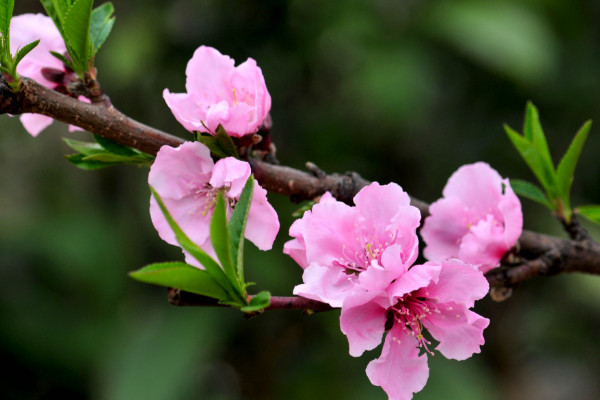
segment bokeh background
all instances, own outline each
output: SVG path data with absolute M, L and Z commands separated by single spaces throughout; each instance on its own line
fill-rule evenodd
M 246 1 L 218 0 L 114 0 L 118 21 L 97 59 L 100 80 L 115 106 L 136 119 L 183 137 L 191 137 L 175 120 L 161 98 L 162 90 L 184 91 L 185 65 L 199 44 L 211 45 L 240 62 L 251 56 L 261 65 L 272 97 L 273 136 L 281 162 L 300 169 L 309 159 L 328 172 L 356 171 L 371 180 L 397 182 L 416 197 L 430 202 L 438 198 L 449 175 L 462 164 L 485 160 L 506 177 L 533 179 L 502 131 L 503 122 L 520 129 L 526 100 L 538 105 L 554 157 L 559 158 L 580 125 L 589 118 L 600 121 L 600 2 L 592 1 L 531 0 L 527 1 L 335 1 L 301 0 Z M 126 273 L 151 262 L 183 259 L 178 249 L 160 241 L 148 218 L 147 170 L 124 166 L 95 172 L 80 171 L 66 162 L 63 155 L 70 152 L 60 137 L 86 137 L 83 133 L 68 134 L 65 124 L 57 123 L 33 140 L 13 117 L 1 116 L 0 123 L 0 355 L 5 371 L 0 376 L 0 396 L 4 399 L 386 399 L 384 392 L 370 384 L 364 372 L 367 363 L 380 355 L 380 347 L 358 359 L 348 356 L 347 341 L 340 331 L 337 311 L 308 316 L 293 312 L 271 312 L 249 321 L 233 310 L 175 307 L 168 305 L 165 290 L 135 282 Z M 573 275 L 531 280 L 521 285 L 507 302 L 480 301 L 477 311 L 491 319 L 482 353 L 462 363 L 430 356 L 431 373 L 427 386 L 414 399 L 600 399 L 600 276 Z M 296 206 L 283 197 L 270 195 L 283 223 L 274 251 L 265 254 L 248 245 L 247 278 L 276 295 L 288 295 L 301 278 L 301 269 L 281 251 Z M 575 176 L 573 204 L 600 203 L 600 135 L 594 126 Z M 563 236 L 558 223 L 541 207 L 523 199 L 526 228 Z M 38 1 L 18 0 L 14 14 L 43 11 Z

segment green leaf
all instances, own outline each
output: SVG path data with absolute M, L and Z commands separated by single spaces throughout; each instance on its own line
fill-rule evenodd
M 314 205 L 317 204 L 312 200 L 308 200 L 292 213 L 292 217 L 297 218 L 301 218 L 304 214 L 306 211 L 311 210 Z
M 109 152 L 115 154 L 125 156 L 130 156 L 137 155 L 141 153 L 127 146 L 118 143 L 114 141 L 95 134 L 93 136 L 95 141 L 101 146 Z
M 114 7 L 111 2 L 107 2 L 96 8 L 92 11 L 90 25 L 90 35 L 93 48 L 93 52 L 92 56 L 94 56 L 105 41 L 110 33 L 115 21 L 115 17 L 111 15 L 114 13 Z
M 78 141 L 71 139 L 63 139 L 68 146 L 80 154 L 67 155 L 67 160 L 82 169 L 91 170 L 112 166 L 125 164 L 149 167 L 154 160 L 154 156 L 116 143 L 110 140 L 94 135 L 98 143 Z
M 182 262 L 162 262 L 148 265 L 136 271 L 130 272 L 129 276 L 139 281 L 168 287 L 172 287 L 225 301 L 231 300 L 228 294 L 211 276 L 207 271 L 194 267 Z
M 577 207 L 576 212 L 591 221 L 595 223 L 600 224 L 600 205 L 589 205 L 585 206 L 581 206 Z
M 558 189 L 558 185 L 556 181 L 555 172 L 552 164 L 549 164 L 538 148 L 532 143 L 506 125 L 503 126 L 509 138 L 524 160 L 537 178 L 549 196 L 552 200 L 559 197 Z
M 243 283 L 244 275 L 243 269 L 244 247 L 244 235 L 254 187 L 254 180 L 252 175 L 250 175 L 236 204 L 228 225 L 230 247 L 232 258 L 235 262 L 238 278 L 240 283 Z
M 200 132 L 196 132 L 196 140 L 205 145 L 209 148 L 210 152 L 220 158 L 225 158 L 229 156 L 221 147 L 216 137 L 212 135 L 206 133 Z
M 510 185 L 515 193 L 519 195 L 529 199 L 540 203 L 552 210 L 554 209 L 547 197 L 538 186 L 526 181 L 514 179 L 510 179 Z
M 86 142 L 65 138 L 62 139 L 68 146 L 74 150 L 87 156 L 99 153 L 104 152 L 104 148 L 100 144 L 91 142 Z
M 151 156 L 147 157 L 143 155 L 123 156 L 116 154 L 105 152 L 100 152 L 102 153 L 93 154 L 86 156 L 82 159 L 85 161 L 98 161 L 112 165 L 131 164 L 141 166 L 150 167 L 152 163 L 153 159 Z
M 92 10 L 93 0 L 75 0 L 69 8 L 65 16 L 63 25 L 64 37 L 69 45 L 69 52 L 71 56 L 75 70 L 79 75 L 88 70 L 88 63 L 92 57 L 90 53 L 90 23 Z
M 266 308 L 270 305 L 270 300 L 271 294 L 267 291 L 263 291 L 252 297 L 248 305 L 243 307 L 241 307 L 241 311 L 246 312 L 256 312 Z
M 77 154 L 65 155 L 66 160 L 71 163 L 77 167 L 86 170 L 96 170 L 104 168 L 115 165 L 117 164 L 113 164 L 107 163 L 100 161 L 86 159 L 85 155 L 79 153 Z
M 151 186 L 150 189 L 165 218 L 173 231 L 178 242 L 185 251 L 186 251 L 200 263 L 217 283 L 230 295 L 230 298 L 242 305 L 246 305 L 246 299 L 241 297 L 236 289 L 232 285 L 232 283 L 216 261 L 211 258 L 207 253 L 189 239 L 189 237 L 185 234 L 174 220 L 158 194 Z
M 231 136 L 227 133 L 223 126 L 219 124 L 216 131 L 216 138 L 219 145 L 228 156 L 232 156 L 239 159 L 239 155 L 236 147 Z
M 219 192 L 216 199 L 216 202 L 210 226 L 210 237 L 213 247 L 218 258 L 225 273 L 229 279 L 234 284 L 240 295 L 243 299 L 245 297 L 241 292 L 239 281 L 236 275 L 236 271 L 232 256 L 226 215 L 226 205 L 224 196 L 222 192 Z
M 591 121 L 588 120 L 580 129 L 575 136 L 560 162 L 557 169 L 557 176 L 559 188 L 564 205 L 567 210 L 570 210 L 570 191 L 575 169 L 580 155 L 589 133 L 591 126 Z
M 14 4 L 14 0 L 0 0 L 0 32 L 4 38 L 5 37 L 8 36 L 9 32 L 10 23 L 13 13 Z
M 63 62 L 64 65 L 68 67 L 72 70 L 75 70 L 75 68 L 71 60 L 70 60 L 62 54 L 58 53 L 54 51 L 50 51 L 51 54 L 58 59 Z
M 17 66 L 24 57 L 39 44 L 40 40 L 36 40 L 36 41 L 30 43 L 19 49 L 16 54 L 14 60 L 13 67 L 16 71 Z
M 554 170 L 554 167 L 547 143 L 539 118 L 538 110 L 531 102 L 527 102 L 526 109 L 523 132 L 524 137 L 538 149 L 540 154 L 548 165 Z

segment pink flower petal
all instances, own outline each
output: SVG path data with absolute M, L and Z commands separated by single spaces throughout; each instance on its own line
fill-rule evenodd
M 466 262 L 479 265 L 480 270 L 485 272 L 497 266 L 504 255 L 516 242 L 522 231 L 522 215 L 520 202 L 510 187 L 507 180 L 502 180 L 499 174 L 488 165 L 481 162 L 459 168 L 450 178 L 443 192 L 445 197 L 435 202 L 430 208 L 431 215 L 425 220 L 421 233 L 426 245 L 424 252 L 425 257 L 434 261 L 441 261 L 447 258 L 459 258 Z
M 163 97 L 169 108 L 179 123 L 186 129 L 191 132 L 198 131 L 206 131 L 201 121 L 205 118 L 204 113 L 194 101 L 188 93 L 171 93 L 168 89 L 164 89 L 163 93 Z M 202 112 L 202 117 L 197 117 L 201 114 Z
M 304 240 L 302 233 L 304 230 L 304 224 L 305 220 L 301 218 L 293 222 L 290 228 L 289 232 L 290 236 L 295 238 L 285 243 L 283 249 L 283 253 L 289 255 L 295 261 L 304 269 L 308 267 L 309 263 L 306 257 L 306 248 Z
M 479 265 L 480 270 L 484 273 L 499 265 L 500 260 L 509 249 L 505 240 L 505 233 L 504 229 L 492 215 L 488 215 L 487 218 L 480 220 L 476 225 L 472 226 L 468 233 L 464 236 L 459 250 L 458 257 L 466 262 Z
M 444 303 L 453 302 L 461 304 L 468 308 L 473 307 L 475 301 L 485 297 L 489 290 L 489 284 L 487 280 L 483 275 L 475 266 L 468 264 L 456 259 L 442 261 L 442 265 L 437 282 L 433 282 L 428 286 L 427 291 L 430 297 L 435 298 L 438 303 Z M 436 263 L 429 262 L 424 265 L 431 265 Z
M 182 230 L 189 237 L 191 241 L 203 248 L 208 240 L 210 233 L 210 219 L 213 215 L 204 212 L 199 206 L 198 200 L 191 196 L 187 196 L 179 199 L 162 198 L 164 203 L 172 217 Z M 170 244 L 178 246 L 179 245 L 171 228 L 155 200 L 152 196 L 150 202 L 150 213 L 152 222 L 160 237 L 165 241 Z
M 377 359 L 370 362 L 367 367 L 366 372 L 372 384 L 381 387 L 387 393 L 389 400 L 408 400 L 412 398 L 413 394 L 423 389 L 427 381 L 429 374 L 429 369 L 427 365 L 427 357 L 424 355 L 419 356 L 419 352 L 416 339 L 412 336 L 405 335 L 400 327 L 395 324 L 386 337 L 381 356 Z
M 210 152 L 206 146 L 198 142 L 187 142 L 176 148 L 165 145 L 160 148 L 155 161 L 150 170 L 149 177 L 149 183 L 159 194 L 163 198 L 167 198 L 177 199 L 189 195 L 196 190 L 200 190 L 203 184 L 208 184 L 214 163 L 210 156 Z
M 189 131 L 214 132 L 220 124 L 231 136 L 240 137 L 257 131 L 270 110 L 271 102 L 261 70 L 253 59 L 249 59 L 238 67 L 234 67 L 234 60 L 213 48 L 201 46 L 195 52 L 186 69 L 186 94 L 172 94 L 166 89 L 162 95 L 178 121 Z
M 238 160 L 233 157 L 228 157 L 219 160 L 215 163 L 210 180 L 210 185 L 214 188 L 219 188 L 224 187 L 229 189 L 227 196 L 234 199 L 238 199 L 251 173 L 250 165 L 246 162 Z
M 423 265 L 414 265 L 404 274 L 400 276 L 389 286 L 388 291 L 390 299 L 400 298 L 419 289 L 424 288 L 438 281 L 442 269 L 441 265 L 433 263 L 427 263 Z
M 407 193 L 403 191 L 401 187 L 396 184 L 392 183 L 383 186 L 376 182 L 374 182 L 360 190 L 360 191 L 354 198 L 354 202 L 361 215 L 370 222 L 375 225 L 387 225 L 398 212 L 400 206 L 410 206 L 410 199 Z
M 425 219 L 424 225 L 420 231 L 422 238 L 427 244 L 424 250 L 425 257 L 429 260 L 436 261 L 440 261 L 444 259 L 457 256 L 463 236 L 468 232 L 470 223 L 477 220 L 472 212 L 465 207 L 458 198 L 451 197 L 438 200 L 430 206 L 430 216 Z
M 53 88 L 56 84 L 45 79 L 41 72 L 41 68 L 54 68 L 63 71 L 64 69 L 63 63 L 58 59 L 50 54 L 50 50 L 62 54 L 67 51 L 63 39 L 50 17 L 40 14 L 24 14 L 15 16 L 11 19 L 10 45 L 13 56 L 17 50 L 34 41 L 39 39 L 40 43 L 20 62 L 17 68 L 17 72 L 21 75 L 28 77 L 47 87 Z
M 498 172 L 491 168 L 488 164 L 481 162 L 467 165 L 461 167 L 449 178 L 448 182 L 443 191 L 443 197 L 455 197 L 460 199 L 462 203 L 470 209 L 477 210 L 482 213 L 481 216 L 492 212 L 497 219 L 501 218 L 497 210 L 498 204 L 502 195 L 502 179 Z
M 321 266 L 316 263 L 311 263 L 304 271 L 302 279 L 304 283 L 296 286 L 293 291 L 293 294 L 307 298 L 324 302 L 329 304 L 333 307 L 341 307 L 345 298 L 354 287 L 351 281 L 352 277 L 344 273 L 341 269 L 337 269 Z
M 42 131 L 50 125 L 54 121 L 53 118 L 44 115 L 38 114 L 25 113 L 20 115 L 20 120 L 26 130 L 34 137 L 35 137 Z
M 503 181 L 506 189 L 504 195 L 499 204 L 499 209 L 503 216 L 505 228 L 505 238 L 507 247 L 509 248 L 513 247 L 521 235 L 523 227 L 523 218 L 521 204 L 518 198 L 512 189 L 507 178 Z
M 372 299 L 378 294 L 375 292 L 363 292 L 361 293 L 356 293 L 346 298 L 342 307 L 340 319 L 340 326 L 342 331 L 348 338 L 350 355 L 357 357 L 367 350 L 372 350 L 380 344 L 385 329 L 386 315 L 387 310 Z M 384 302 L 385 296 L 380 296 Z
M 280 227 L 277 213 L 267 200 L 267 191 L 259 186 L 258 182 L 254 180 L 254 189 L 250 208 L 246 226 L 245 237 L 257 246 L 261 250 L 270 250 L 272 247 Z
M 475 353 L 480 353 L 480 346 L 484 344 L 483 330 L 489 325 L 489 320 L 465 308 L 463 305 L 452 302 L 438 305 L 439 313 L 434 313 L 422 322 L 435 339 L 439 341 L 439 345 L 436 348 L 446 357 L 451 359 L 462 360 L 469 358 Z

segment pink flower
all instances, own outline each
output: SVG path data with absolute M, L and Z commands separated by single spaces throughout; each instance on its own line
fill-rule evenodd
M 192 241 L 214 256 L 214 252 L 210 239 L 210 223 L 218 191 L 223 191 L 229 204 L 228 211 L 229 217 L 251 172 L 249 164 L 230 157 L 222 159 L 214 163 L 206 146 L 198 142 L 186 142 L 176 148 L 165 145 L 161 147 L 150 170 L 148 182 L 161 197 L 176 222 Z M 279 229 L 279 222 L 276 212 L 268 202 L 266 196 L 266 191 L 255 182 L 254 189 L 246 227 L 245 236 L 261 250 L 270 250 Z M 170 244 L 178 245 L 174 234 L 153 197 L 150 199 L 150 212 L 152 221 L 161 238 Z M 200 266 L 193 258 L 186 254 L 186 260 L 189 264 Z
M 433 354 L 429 347 L 431 343 L 424 334 L 425 329 L 440 344 L 435 348 L 447 358 L 463 360 L 480 351 L 480 346 L 484 344 L 483 331 L 490 321 L 471 311 L 475 301 L 485 296 L 489 288 L 487 280 L 475 267 L 455 259 L 402 268 L 401 274 L 382 291 L 367 291 L 357 287 L 343 302 L 340 320 L 341 330 L 348 338 L 350 355 L 357 357 L 367 350 L 371 350 L 378 346 L 386 330 L 389 330 L 386 336 L 381 356 L 368 364 L 366 373 L 372 383 L 383 388 L 390 398 L 396 400 L 411 399 L 413 393 L 421 390 L 427 381 L 429 373 L 426 354 L 419 355 L 419 348 Z M 395 245 L 389 248 L 387 252 L 400 252 L 399 246 Z M 383 262 L 394 262 L 398 257 L 389 257 Z
M 231 136 L 239 137 L 256 132 L 271 108 L 271 98 L 267 90 L 261 69 L 257 66 L 256 61 L 251 58 L 234 68 L 234 60 L 211 47 L 201 46 L 195 52 L 186 69 L 186 87 L 187 93 L 172 94 L 168 89 L 164 90 L 163 97 L 176 118 L 187 130 L 214 133 L 220 123 Z
M 478 265 L 480 270 L 484 273 L 498 266 L 502 257 L 516 243 L 522 232 L 523 220 L 520 201 L 511 188 L 508 179 L 502 179 L 500 175 L 486 163 L 479 162 L 459 168 L 450 178 L 443 191 L 443 198 L 430 205 L 430 216 L 426 218 L 420 234 L 427 245 L 424 250 L 425 257 L 430 260 L 440 261 L 446 258 L 458 258 L 468 263 Z
M 289 255 L 304 268 L 303 283 L 294 289 L 294 294 L 328 303 L 335 307 L 341 306 L 345 297 L 357 285 L 369 290 L 379 289 L 386 286 L 397 273 L 396 269 L 411 265 L 418 255 L 418 239 L 415 233 L 420 221 L 420 213 L 417 208 L 410 206 L 409 196 L 397 185 L 392 183 L 384 186 L 374 182 L 360 191 L 354 198 L 354 208 L 336 200 L 328 193 L 322 196 L 321 201 L 290 227 L 290 235 L 295 238 L 284 245 L 284 253 Z M 397 259 L 388 269 L 383 266 L 382 259 L 386 257 L 388 248 L 393 245 L 397 245 L 399 250 L 393 253 Z
M 21 48 L 39 38 L 40 42 L 17 66 L 17 74 L 30 78 L 51 89 L 57 89 L 67 83 L 74 74 L 70 70 L 66 71 L 64 64 L 49 52 L 53 51 L 62 54 L 67 52 L 64 41 L 51 18 L 41 14 L 23 14 L 12 18 L 10 36 L 11 42 L 10 47 L 13 55 Z M 53 122 L 53 118 L 39 114 L 24 113 L 19 117 L 25 128 L 32 136 L 36 136 Z M 81 130 L 80 128 L 70 125 L 69 131 Z M 85 97 L 80 96 L 80 100 L 90 102 Z

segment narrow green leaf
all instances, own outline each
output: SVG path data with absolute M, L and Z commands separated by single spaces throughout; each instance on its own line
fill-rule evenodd
M 93 0 L 75 0 L 69 8 L 65 16 L 63 25 L 64 37 L 69 45 L 69 52 L 73 61 L 74 66 L 76 67 L 75 71 L 80 74 L 88 70 L 88 63 L 92 57 L 89 51 L 90 43 L 90 24 Z
M 526 106 L 526 110 L 523 133 L 524 137 L 536 147 L 547 164 L 548 163 L 554 171 L 554 167 L 547 143 L 539 118 L 539 114 L 537 108 L 529 101 Z
M 13 67 L 16 71 L 17 66 L 24 57 L 39 44 L 40 40 L 36 40 L 36 41 L 30 43 L 19 49 L 16 54 L 14 60 Z
M 92 56 L 94 56 L 105 41 L 110 33 L 114 24 L 116 18 L 111 15 L 114 13 L 114 7 L 111 2 L 107 2 L 96 8 L 92 11 L 90 25 L 90 35 L 93 48 L 93 52 Z
M 312 200 L 308 200 L 292 213 L 292 217 L 297 218 L 301 218 L 304 214 L 306 211 L 311 210 L 314 205 L 317 204 Z
M 592 123 L 588 120 L 580 129 L 575 136 L 560 162 L 557 169 L 557 176 L 559 188 L 564 205 L 568 211 L 570 208 L 570 191 L 576 166 L 582 150 L 588 136 Z
M 58 59 L 63 62 L 64 65 L 68 67 L 72 70 L 75 70 L 75 68 L 71 60 L 67 59 L 63 54 L 58 53 L 54 51 L 50 51 L 51 54 Z
M 139 281 L 147 283 L 176 288 L 190 292 L 218 299 L 222 301 L 232 301 L 228 294 L 211 276 L 207 271 L 194 267 L 182 262 L 162 262 L 148 265 L 136 271 L 130 272 L 129 276 Z
M 236 147 L 231 137 L 222 126 L 219 124 L 216 131 L 216 138 L 218 143 L 221 148 L 228 156 L 232 156 L 239 159 L 239 155 Z
M 209 148 L 210 152 L 220 158 L 228 157 L 228 155 L 220 146 L 215 136 L 214 136 L 200 132 L 196 132 L 196 140 L 205 145 Z
M 109 152 L 115 154 L 125 156 L 131 156 L 140 154 L 133 149 L 127 146 L 118 143 L 114 141 L 95 134 L 93 136 L 95 141 L 101 146 Z
M 241 307 L 241 311 L 246 312 L 256 312 L 266 308 L 270 305 L 270 300 L 271 294 L 267 291 L 262 291 L 252 297 L 248 305 L 243 307 Z
M 78 154 L 65 155 L 66 160 L 81 169 L 90 171 L 91 170 L 96 170 L 104 168 L 115 165 L 115 164 L 106 163 L 101 161 L 89 160 L 85 160 L 86 156 L 82 154 L 78 153 Z
M 243 266 L 244 246 L 244 235 L 254 187 L 254 180 L 252 175 L 250 175 L 236 204 L 228 225 L 229 236 L 231 249 L 231 254 L 236 266 L 237 275 L 239 282 L 243 284 L 244 278 Z
M 78 152 L 83 154 L 83 155 L 87 156 L 99 153 L 104 152 L 104 148 L 100 144 L 91 142 L 86 142 L 65 138 L 63 140 L 69 147 Z
M 552 210 L 554 209 L 547 197 L 539 187 L 529 182 L 521 180 L 514 179 L 510 179 L 510 185 L 514 192 L 521 196 L 540 203 Z
M 93 154 L 83 157 L 83 161 L 98 161 L 113 165 L 126 164 L 132 164 L 134 165 L 150 167 L 152 163 L 152 158 L 145 157 L 141 155 L 127 156 L 123 156 L 111 153 L 101 152 L 102 153 Z
M 583 216 L 589 220 L 595 223 L 600 224 L 600 205 L 588 205 L 586 206 L 580 206 L 576 208 L 577 213 Z
M 243 299 L 245 297 L 241 291 L 232 257 L 226 214 L 226 205 L 224 196 L 222 192 L 219 192 L 216 199 L 216 202 L 210 226 L 210 238 L 214 249 L 224 271 L 230 281 L 234 284 L 240 295 Z
M 14 4 L 14 0 L 0 0 L 0 32 L 4 38 L 4 36 L 8 36 L 9 32 L 10 23 L 13 13 Z
M 174 220 L 158 194 L 152 187 L 149 187 L 164 216 L 175 235 L 178 242 L 182 247 L 185 250 L 200 263 L 217 283 L 229 294 L 232 299 L 236 299 L 240 305 L 246 304 L 246 299 L 241 297 L 217 262 L 210 257 L 207 253 L 189 239 L 189 237 L 185 234 Z
M 554 168 L 547 161 L 540 152 L 541 151 L 525 138 L 513 130 L 508 126 L 504 124 L 504 128 L 509 138 L 524 160 L 537 178 L 544 189 L 552 200 L 559 197 L 558 185 L 556 180 Z

